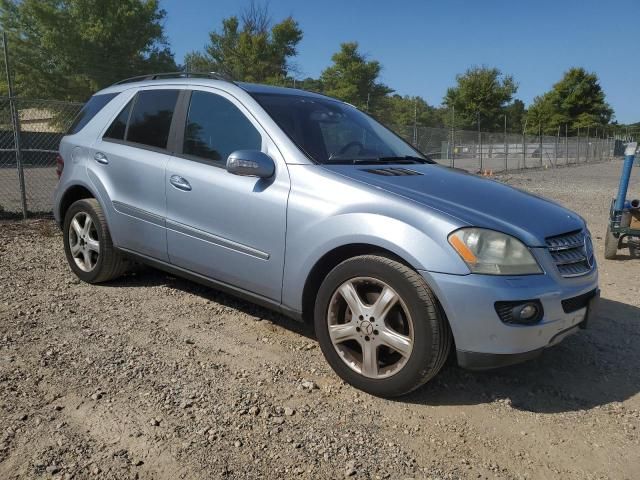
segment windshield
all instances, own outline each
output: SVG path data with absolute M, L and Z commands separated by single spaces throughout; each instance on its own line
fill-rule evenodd
M 386 128 L 364 113 L 347 104 L 327 98 L 320 98 L 300 95 L 255 93 L 254 97 L 281 128 L 310 158 L 319 163 L 432 163 L 419 152 Z

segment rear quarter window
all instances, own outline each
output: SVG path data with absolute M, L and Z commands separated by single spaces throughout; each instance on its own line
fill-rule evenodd
M 180 90 L 148 90 L 139 92 L 134 103 L 126 132 L 126 141 L 157 148 L 165 149 L 167 145 L 172 119 Z
M 71 125 L 67 133 L 69 135 L 75 134 L 81 131 L 93 118 L 99 112 L 114 98 L 119 94 L 117 93 L 110 93 L 108 94 L 101 94 L 92 96 L 86 104 L 82 108 Z

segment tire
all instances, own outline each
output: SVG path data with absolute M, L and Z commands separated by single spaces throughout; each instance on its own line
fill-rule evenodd
M 82 280 L 91 284 L 102 283 L 119 277 L 126 271 L 127 263 L 123 257 L 114 247 L 103 211 L 97 200 L 90 198 L 76 201 L 69 208 L 65 216 L 63 227 L 64 248 L 67 259 L 72 271 Z M 71 225 L 75 218 L 77 222 L 76 226 L 85 227 L 87 218 L 91 219 L 88 232 L 81 228 L 82 234 Z M 85 249 L 89 256 L 85 256 Z
M 322 351 L 328 363 L 344 381 L 359 389 L 376 396 L 391 398 L 406 394 L 421 386 L 436 375 L 445 363 L 452 343 L 449 325 L 435 297 L 422 277 L 412 269 L 397 261 L 382 256 L 364 255 L 345 260 L 337 266 L 327 275 L 319 289 L 314 310 L 315 331 Z M 387 303 L 393 307 L 380 310 L 385 303 L 382 299 L 392 299 Z M 390 339 L 401 348 L 396 350 L 389 348 Z M 355 290 L 358 300 L 348 294 Z M 354 315 L 353 311 L 358 311 L 363 315 Z M 381 318 L 374 319 L 374 312 Z M 339 339 L 344 333 L 346 340 Z M 350 296 L 350 303 L 345 299 Z
M 617 254 L 619 243 L 619 239 L 614 236 L 610 229 L 608 225 L 605 237 L 604 255 L 605 259 L 609 259 L 609 260 L 617 258 Z

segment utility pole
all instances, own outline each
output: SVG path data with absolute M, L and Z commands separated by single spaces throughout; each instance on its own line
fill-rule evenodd
M 9 60 L 7 38 L 6 33 L 3 31 L 2 36 L 4 57 L 8 91 L 10 111 L 14 140 L 15 153 L 21 199 L 21 203 L 23 218 L 27 219 L 27 207 L 24 174 L 22 162 L 22 156 L 20 138 L 20 130 L 18 113 L 13 92 L 13 86 Z

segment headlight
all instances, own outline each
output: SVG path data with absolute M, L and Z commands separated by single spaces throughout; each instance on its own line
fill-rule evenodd
M 474 273 L 500 275 L 513 275 L 536 274 L 543 272 L 527 247 L 516 238 L 496 231 L 478 228 L 462 228 L 450 234 L 447 240 Z

